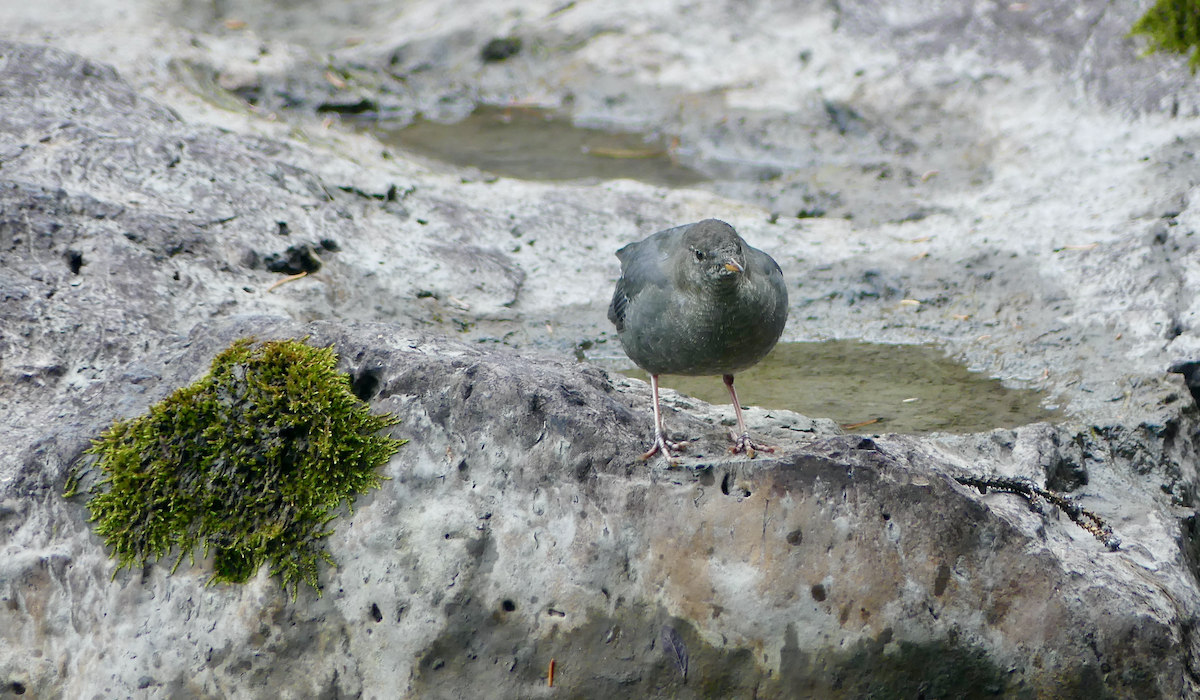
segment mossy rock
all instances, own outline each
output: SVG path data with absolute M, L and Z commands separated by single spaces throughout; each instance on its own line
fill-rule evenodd
M 1200 0 L 1159 0 L 1132 27 L 1131 34 L 1146 35 L 1150 41 L 1149 52 L 1167 51 L 1183 55 L 1190 55 L 1188 63 L 1193 75 L 1200 67 L 1200 51 L 1196 51 L 1196 47 L 1200 46 Z
M 302 580 L 318 590 L 317 561 L 333 562 L 321 544 L 337 507 L 381 483 L 377 471 L 404 442 L 378 433 L 399 421 L 388 415 L 375 417 L 352 392 L 348 376 L 336 370 L 337 357 L 331 348 L 315 348 L 294 340 L 262 342 L 242 338 L 214 358 L 208 376 L 175 392 L 138 418 L 114 423 L 91 447 L 104 476 L 88 504 L 97 534 L 105 538 L 121 568 L 147 564 L 177 552 L 176 569 L 185 556 L 193 560 L 197 549 L 213 554 L 214 572 L 209 582 L 245 582 L 266 562 L 294 597 Z

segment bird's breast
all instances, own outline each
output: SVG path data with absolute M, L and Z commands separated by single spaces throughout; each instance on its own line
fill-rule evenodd
M 743 292 L 732 294 L 675 294 L 651 295 L 630 305 L 624 330 L 619 335 L 627 354 L 639 366 L 651 373 L 702 375 L 734 373 L 757 363 L 772 349 L 782 332 L 786 317 L 786 291 L 781 301 L 776 294 L 763 295 Z

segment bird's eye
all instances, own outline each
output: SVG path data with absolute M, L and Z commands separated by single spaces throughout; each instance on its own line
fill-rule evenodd
M 695 250 L 697 251 L 694 251 L 696 260 L 698 261 L 702 261 L 703 260 L 705 256 L 703 252 L 699 250 Z

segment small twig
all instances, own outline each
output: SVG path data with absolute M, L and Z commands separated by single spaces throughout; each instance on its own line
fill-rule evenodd
M 266 291 L 271 292 L 277 287 L 288 282 L 296 280 L 304 277 L 308 274 L 306 270 L 302 272 L 279 279 L 269 287 Z
M 988 489 L 1017 494 L 1029 499 L 1039 497 L 1054 505 L 1067 514 L 1077 525 L 1091 533 L 1099 541 L 1112 551 L 1119 550 L 1121 543 L 1119 536 L 1115 535 L 1110 527 L 1102 518 L 1057 494 L 1039 487 L 1024 479 L 996 477 L 992 478 L 964 477 L 954 477 L 961 484 L 977 488 L 984 494 Z
M 548 676 L 548 686 L 552 687 L 554 683 L 554 679 L 556 662 L 554 658 L 552 658 L 549 663 Z
M 661 631 L 661 642 L 664 653 L 673 661 L 682 675 L 683 683 L 686 685 L 689 662 L 688 652 L 685 643 L 677 631 L 669 625 L 664 625 Z
M 839 426 L 844 430 L 851 430 L 870 425 L 874 424 L 880 421 L 879 417 L 856 423 L 843 425 Z

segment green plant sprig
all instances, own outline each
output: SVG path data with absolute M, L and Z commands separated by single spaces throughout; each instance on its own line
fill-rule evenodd
M 1159 0 L 1131 28 L 1130 34 L 1145 35 L 1150 41 L 1147 53 L 1166 51 L 1182 55 L 1189 55 L 1188 65 L 1193 75 L 1200 69 L 1200 51 L 1195 50 L 1200 44 L 1200 0 Z
M 88 452 L 99 456 L 98 465 L 104 475 L 88 505 L 96 531 L 111 547 L 120 569 L 148 563 L 178 552 L 172 573 L 186 556 L 194 563 L 197 548 L 214 556 L 214 572 L 209 582 L 245 582 L 265 561 L 295 598 L 301 580 L 318 589 L 317 561 L 334 562 L 321 543 L 340 503 L 351 507 L 355 496 L 381 484 L 376 468 L 387 461 L 404 442 L 378 433 L 400 421 L 389 415 L 376 416 L 352 393 L 348 376 L 336 371 L 336 356 L 331 348 L 314 348 L 296 340 L 257 342 L 248 338 L 239 340 L 214 358 L 208 376 L 175 392 L 138 418 L 116 422 L 94 442 Z

